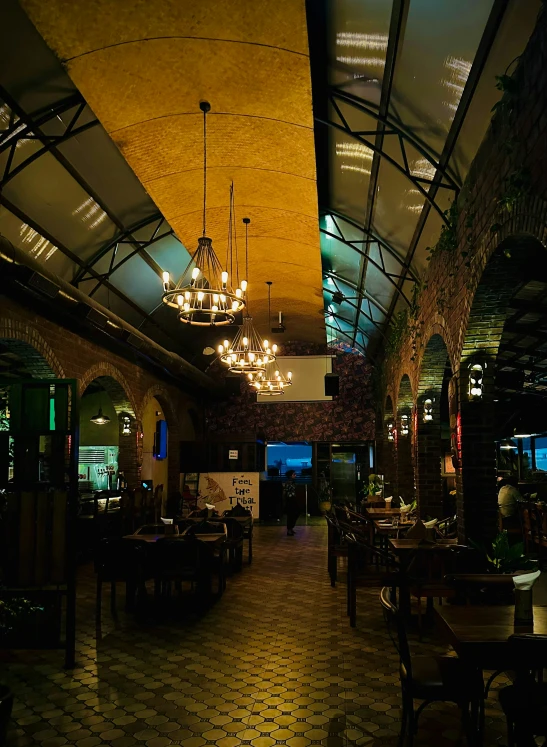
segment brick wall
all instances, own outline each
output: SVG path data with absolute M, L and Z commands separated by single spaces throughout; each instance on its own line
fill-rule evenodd
M 120 422 L 120 440 L 119 467 L 125 474 L 131 486 L 135 486 L 140 478 L 140 467 L 142 463 L 141 422 L 145 406 L 155 396 L 161 405 L 168 424 L 168 447 L 169 453 L 168 490 L 175 491 L 179 486 L 179 472 L 178 445 L 180 440 L 192 440 L 195 436 L 190 410 L 199 411 L 200 405 L 181 389 L 160 379 L 138 365 L 91 342 L 5 297 L 0 297 L 0 342 L 17 348 L 17 355 L 24 355 L 28 366 L 36 376 L 47 376 L 51 371 L 56 378 L 77 378 L 81 395 L 91 382 L 98 379 L 110 394 L 117 414 L 126 413 L 131 417 L 131 435 L 122 435 Z
M 452 414 L 451 423 L 453 429 L 458 413 L 461 420 L 461 462 L 457 470 L 457 503 L 461 538 L 492 535 L 495 531 L 497 514 L 491 401 L 493 393 L 491 383 L 486 386 L 483 404 L 467 402 L 468 366 L 474 355 L 480 354 L 494 368 L 510 297 L 520 280 L 531 279 L 546 260 L 547 215 L 547 14 L 543 12 L 516 69 L 517 95 L 494 120 L 473 163 L 459 200 L 458 246 L 456 251 L 436 254 L 431 260 L 426 279 L 426 288 L 420 295 L 416 327 L 420 332 L 413 349 L 412 336 L 408 335 L 401 348 L 387 358 L 385 365 L 385 394 L 390 396 L 396 412 L 401 379 L 408 374 L 412 391 L 412 406 L 417 409 L 414 435 L 418 499 L 427 513 L 438 513 L 440 492 L 439 434 L 436 419 L 428 428 L 422 420 L 423 400 L 427 390 L 438 396 L 442 379 L 441 371 L 447 359 L 458 386 L 457 412 Z M 499 207 L 498 200 L 509 192 L 511 180 L 525 169 L 529 174 L 529 183 L 509 211 Z

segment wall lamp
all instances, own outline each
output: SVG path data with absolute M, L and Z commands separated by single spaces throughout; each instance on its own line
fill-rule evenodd
M 469 377 L 469 399 L 473 401 L 479 400 L 483 397 L 484 389 L 484 370 L 486 367 L 486 363 L 475 363 L 470 366 Z
M 393 421 L 389 421 L 387 424 L 387 439 L 390 443 L 395 441 L 396 432 L 395 425 Z
M 131 433 L 131 420 L 129 416 L 127 415 L 123 415 L 122 418 L 122 435 L 130 435 Z
M 400 426 L 400 430 L 401 436 L 408 436 L 410 428 L 409 423 L 410 423 L 410 419 L 408 414 L 402 414 L 400 420 L 401 421 Z
M 428 398 L 423 401 L 423 419 L 424 423 L 432 422 L 433 418 L 433 399 Z

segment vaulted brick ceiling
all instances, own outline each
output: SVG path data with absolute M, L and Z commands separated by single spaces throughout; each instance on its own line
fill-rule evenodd
M 245 215 L 251 218 L 249 269 L 251 312 L 261 330 L 267 330 L 267 280 L 272 280 L 272 309 L 285 312 L 288 339 L 325 340 L 310 76 L 304 0 L 221 0 L 136 0 L 20 0 L 25 11 L 58 57 L 171 226 L 192 254 L 202 229 L 202 118 L 198 102 L 208 100 L 213 108 L 208 117 L 208 231 L 222 261 L 225 256 L 228 227 L 229 184 L 234 181 L 238 224 Z M 238 243 L 241 254 L 244 234 L 241 229 Z M 158 278 L 158 300 L 162 291 Z

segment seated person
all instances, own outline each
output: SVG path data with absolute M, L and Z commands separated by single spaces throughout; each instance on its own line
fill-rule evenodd
M 516 526 L 518 522 L 517 502 L 523 498 L 518 489 L 518 481 L 516 477 L 510 476 L 500 481 L 501 486 L 498 493 L 498 505 L 503 527 Z

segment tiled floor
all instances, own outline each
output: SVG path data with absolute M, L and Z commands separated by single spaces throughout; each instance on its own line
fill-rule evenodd
M 106 591 L 101 636 L 97 639 L 94 622 L 94 580 L 90 568 L 82 569 L 78 603 L 78 662 L 75 671 L 63 672 L 61 653 L 17 653 L 15 660 L 4 665 L 2 675 L 11 685 L 17 697 L 9 744 L 18 747 L 29 745 L 94 747 L 98 745 L 164 747 L 169 745 L 235 747 L 241 743 L 261 747 L 284 744 L 290 747 L 364 745 L 394 747 L 397 742 L 400 701 L 397 658 L 383 625 L 376 592 L 360 592 L 357 629 L 350 629 L 345 612 L 344 586 L 331 589 L 326 571 L 326 529 L 321 526 L 299 527 L 297 538 L 287 538 L 282 527 L 256 527 L 255 561 L 229 580 L 226 594 L 211 610 L 162 621 L 136 621 L 121 614 L 118 625 L 111 620 Z M 441 704 L 424 711 L 416 745 L 457 745 L 460 719 L 456 707 Z M 494 692 L 487 709 L 486 745 L 504 744 L 504 723 Z M 443 651 L 442 644 L 412 644 L 415 649 Z

